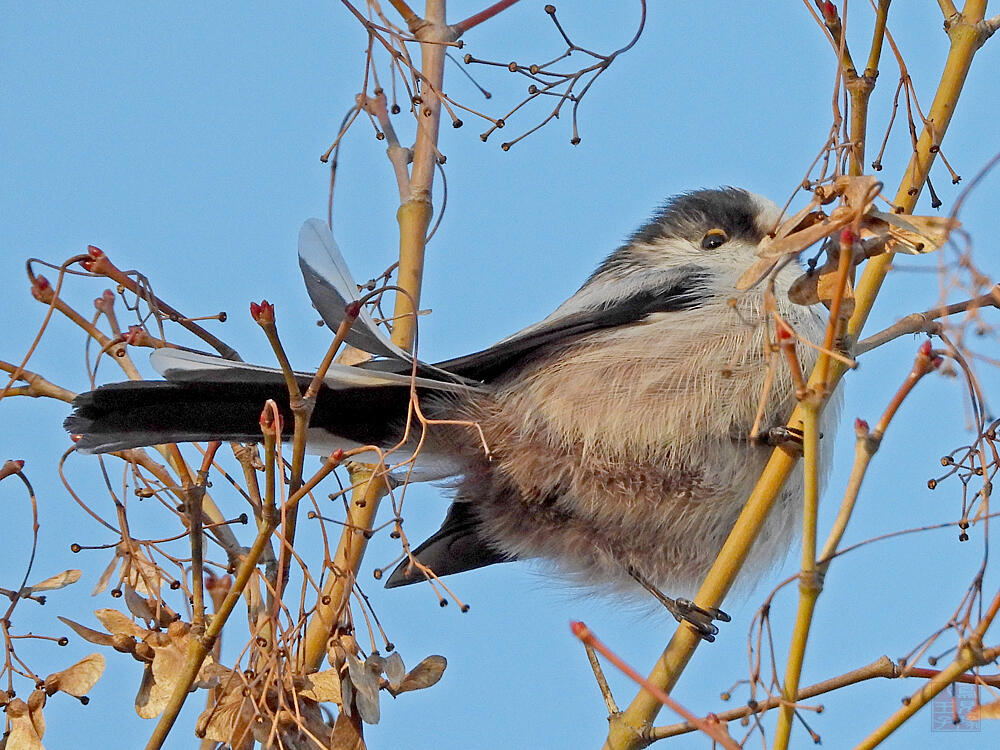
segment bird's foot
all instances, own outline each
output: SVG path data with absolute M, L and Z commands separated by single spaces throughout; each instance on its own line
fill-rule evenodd
M 801 450 L 802 446 L 803 434 L 801 430 L 790 428 L 784 425 L 779 425 L 761 431 L 752 437 L 752 441 L 759 444 L 763 444 L 773 447 L 783 446 L 790 447 L 794 449 Z
M 714 642 L 715 638 L 719 631 L 713 621 L 726 622 L 731 621 L 731 617 L 722 610 L 714 607 L 704 608 L 685 598 L 672 598 L 665 595 L 633 567 L 628 565 L 628 574 L 658 600 L 671 614 L 679 622 L 685 622 L 693 628 L 698 636 L 708 642 Z
M 730 622 L 731 618 L 726 612 L 717 608 L 704 608 L 685 598 L 677 598 L 672 600 L 665 596 L 661 600 L 678 622 L 685 622 L 692 626 L 699 637 L 709 642 L 713 642 L 719 630 L 713 621 Z

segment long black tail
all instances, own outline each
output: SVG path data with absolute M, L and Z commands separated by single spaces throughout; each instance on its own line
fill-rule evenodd
M 273 383 L 252 382 L 182 383 L 158 381 L 133 381 L 106 385 L 77 397 L 73 414 L 65 420 L 64 426 L 71 434 L 80 435 L 77 448 L 86 453 L 98 453 L 165 443 L 215 440 L 249 442 L 261 441 L 260 416 L 268 398 L 276 402 L 282 415 L 284 438 L 292 436 L 293 422 L 287 390 L 278 376 Z M 405 419 L 410 392 L 405 386 L 386 385 L 382 386 L 338 389 L 321 388 L 309 427 L 325 430 L 332 435 L 361 444 L 389 445 L 395 442 Z

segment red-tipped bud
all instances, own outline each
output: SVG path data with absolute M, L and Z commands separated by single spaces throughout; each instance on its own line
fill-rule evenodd
M 821 4 L 821 10 L 825 21 L 831 21 L 837 19 L 837 11 L 834 3 L 829 0 L 825 0 Z
M 570 628 L 575 636 L 582 639 L 589 635 L 589 628 L 581 621 L 570 621 Z
M 275 319 L 274 312 L 274 306 L 265 299 L 258 304 L 253 302 L 250 305 L 250 311 L 251 315 L 258 324 L 273 323 Z
M 943 356 L 936 356 L 932 358 L 931 363 L 932 368 L 937 369 L 943 364 L 944 360 Z
M 348 303 L 345 307 L 345 313 L 348 318 L 355 319 L 359 316 L 361 309 L 361 302 L 356 300 Z
M 920 355 L 925 357 L 930 356 L 932 349 L 930 340 L 925 340 L 921 345 L 918 350 Z
M 50 303 L 54 296 L 53 290 L 47 278 L 41 275 L 37 275 L 32 282 L 31 293 L 36 300 L 46 303 Z
M 854 232 L 849 228 L 844 228 L 840 234 L 840 243 L 842 247 L 849 246 L 853 246 L 857 238 Z
M 861 419 L 857 418 L 855 422 L 855 430 L 858 431 L 868 432 L 870 429 L 869 425 L 866 420 Z
M 330 456 L 328 460 L 332 463 L 339 463 L 343 461 L 344 455 L 343 449 L 337 449 L 330 453 Z
M 90 256 L 91 260 L 83 261 L 81 263 L 85 270 L 92 271 L 97 261 L 102 260 L 105 256 L 104 252 L 99 248 L 88 244 L 87 251 Z
M 0 469 L 0 479 L 6 478 L 8 476 L 19 473 L 23 469 L 25 461 L 21 460 L 6 460 Z
M 138 325 L 130 325 L 126 333 L 123 334 L 122 338 L 123 342 L 129 345 L 135 346 L 145 344 L 148 338 L 144 329 Z
M 109 289 L 105 289 L 101 297 L 95 298 L 94 302 L 94 306 L 97 310 L 106 314 L 112 310 L 115 299 L 115 294 Z

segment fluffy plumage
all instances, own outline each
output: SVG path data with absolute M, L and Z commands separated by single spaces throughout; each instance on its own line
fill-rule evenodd
M 481 352 L 431 366 L 419 365 L 418 391 L 424 413 L 433 418 L 474 422 L 481 427 L 491 454 L 485 455 L 478 431 L 466 425 L 433 426 L 421 455 L 425 478 L 455 477 L 455 501 L 441 530 L 415 551 L 416 557 L 442 575 L 510 559 L 543 558 L 586 586 L 631 586 L 630 568 L 674 594 L 692 592 L 719 550 L 766 461 L 769 449 L 748 441 L 767 371 L 762 288 L 739 293 L 734 282 L 753 261 L 756 244 L 778 222 L 780 211 L 772 202 L 738 189 L 696 191 L 674 199 L 601 264 L 579 290 L 546 319 Z M 270 370 L 166 353 L 158 364 L 170 383 L 118 383 L 81 396 L 66 428 L 82 435 L 81 449 L 94 452 L 175 440 L 254 439 L 263 398 L 275 398 L 288 410 L 280 375 Z M 369 443 L 388 447 L 400 438 L 409 391 L 404 379 L 412 364 L 399 355 L 329 375 L 310 425 L 310 448 L 318 452 Z M 748 567 L 759 570 L 784 552 L 798 515 L 801 480 L 794 477 L 785 488 L 752 551 Z M 328 323 L 336 324 L 342 302 L 352 294 L 344 262 L 336 255 L 337 280 L 325 278 L 321 254 L 299 251 L 311 296 Z M 805 338 L 819 339 L 823 323 L 816 311 L 789 304 L 786 293 L 797 272 L 789 268 L 779 273 L 774 287 L 780 312 Z M 782 365 L 766 408 L 765 427 L 785 421 L 794 404 L 791 379 Z M 389 587 L 424 579 L 422 574 L 403 565 L 388 579 Z M 805 367 L 815 359 L 812 349 L 799 348 Z M 322 238 L 325 252 L 336 252 L 331 239 Z M 308 236 L 323 233 L 311 221 Z

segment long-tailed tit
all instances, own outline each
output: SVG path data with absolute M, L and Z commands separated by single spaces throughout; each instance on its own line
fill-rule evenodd
M 773 202 L 737 188 L 696 191 L 674 198 L 597 268 L 580 289 L 545 319 L 482 351 L 432 366 L 418 364 L 415 383 L 423 415 L 451 423 L 430 425 L 414 466 L 420 479 L 454 478 L 454 501 L 440 530 L 412 553 L 437 576 L 511 560 L 543 557 L 580 584 L 625 588 L 637 581 L 675 593 L 693 592 L 718 553 L 767 460 L 770 449 L 751 440 L 750 433 L 769 372 L 764 288 L 736 291 L 735 280 L 754 261 L 757 244 L 779 222 L 780 210 Z M 285 430 L 291 434 L 287 391 L 277 370 L 161 348 L 151 358 L 166 381 L 117 383 L 80 396 L 66 426 L 85 453 L 195 440 L 257 441 L 264 399 L 275 399 L 286 413 Z M 311 418 L 308 445 L 313 453 L 373 444 L 386 450 L 401 441 L 410 399 L 411 363 L 363 313 L 349 334 L 349 342 L 380 357 L 357 367 L 332 366 Z M 313 303 L 334 329 L 358 293 L 324 223 L 311 219 L 300 234 L 300 262 Z M 782 492 L 750 554 L 746 567 L 760 571 L 787 549 L 798 515 L 801 480 L 793 477 Z M 790 267 L 778 273 L 773 286 L 778 313 L 804 338 L 819 340 L 824 322 L 816 310 L 791 304 L 785 293 L 799 271 Z M 787 366 L 776 367 L 762 424 L 783 424 L 796 401 Z M 390 587 L 425 580 L 424 571 L 404 561 L 387 580 Z M 799 346 L 799 357 L 806 368 L 816 359 L 812 349 Z M 412 438 L 390 460 L 413 448 Z M 708 636 L 715 627 L 703 621 L 698 624 Z

